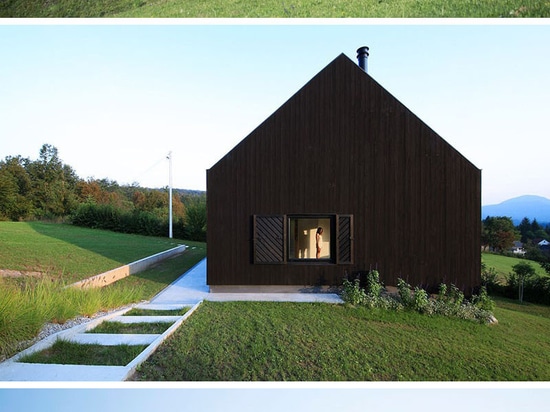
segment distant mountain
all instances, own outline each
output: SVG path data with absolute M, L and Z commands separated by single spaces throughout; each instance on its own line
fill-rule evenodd
M 531 221 L 536 218 L 537 222 L 541 224 L 550 224 L 550 200 L 544 197 L 531 195 L 526 195 L 507 200 L 501 203 L 494 205 L 482 206 L 482 219 L 484 219 L 488 216 L 506 216 L 511 217 L 515 225 L 519 224 L 524 217 L 528 217 Z

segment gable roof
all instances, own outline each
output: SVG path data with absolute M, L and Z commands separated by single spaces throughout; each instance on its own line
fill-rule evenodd
M 246 137 L 212 167 L 213 168 L 227 157 L 231 158 L 234 151 L 238 151 L 242 145 L 246 144 L 248 139 L 254 138 L 262 128 L 267 127 L 279 117 L 291 106 L 300 106 L 303 117 L 310 115 L 321 105 L 330 106 L 332 101 L 334 106 L 325 108 L 324 113 L 330 113 L 334 119 L 348 118 L 350 120 L 362 116 L 367 119 L 370 117 L 377 121 L 383 116 L 390 123 L 394 115 L 403 115 L 412 117 L 418 126 L 428 130 L 441 141 L 444 147 L 442 150 L 451 150 L 464 161 L 474 167 L 472 163 L 403 104 L 394 96 L 342 52 L 293 95 Z M 338 107 L 345 97 L 335 98 L 335 93 L 345 95 L 349 104 L 345 109 Z M 380 102 L 380 97 L 384 97 L 387 103 L 383 108 L 376 105 Z M 302 101 L 303 95 L 308 95 L 307 102 Z M 285 144 L 284 137 L 277 143 Z M 317 93 L 310 93 L 313 89 Z

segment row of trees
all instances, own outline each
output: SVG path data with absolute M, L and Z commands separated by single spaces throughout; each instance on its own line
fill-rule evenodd
M 518 226 L 514 226 L 512 219 L 509 217 L 488 217 L 482 221 L 482 232 L 481 236 L 482 246 L 497 252 L 502 253 L 510 249 L 513 245 L 514 241 L 521 241 L 526 249 L 534 248 L 538 242 L 543 239 L 550 239 L 550 224 L 543 228 L 535 218 L 532 222 L 529 218 L 525 217 Z
M 57 148 L 45 143 L 40 150 L 38 159 L 32 160 L 18 156 L 9 156 L 0 162 L 0 220 L 68 219 L 79 225 L 102 228 L 132 233 L 140 233 L 164 236 L 168 233 L 168 189 L 144 189 L 137 185 L 121 186 L 116 182 L 106 179 L 80 179 L 72 167 L 63 163 L 59 157 Z M 206 193 L 198 192 L 174 190 L 172 199 L 174 228 L 174 237 L 206 241 Z

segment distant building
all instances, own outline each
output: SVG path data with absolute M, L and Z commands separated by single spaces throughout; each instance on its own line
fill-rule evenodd
M 514 241 L 511 249 L 512 253 L 522 256 L 526 254 L 523 243 L 519 241 Z
M 341 285 L 345 274 L 377 268 L 386 286 L 396 285 L 398 278 L 429 289 L 436 289 L 441 282 L 452 283 L 468 293 L 480 286 L 481 172 L 380 85 L 363 69 L 342 54 L 336 58 L 242 141 L 207 171 L 208 220 L 207 233 L 207 282 L 213 292 L 260 289 L 287 290 L 326 285 Z M 366 68 L 366 49 L 359 49 L 360 64 Z

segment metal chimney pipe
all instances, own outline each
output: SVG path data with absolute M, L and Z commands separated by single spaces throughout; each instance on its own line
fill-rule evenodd
M 362 70 L 363 69 L 366 73 L 367 71 L 367 62 L 369 54 L 369 47 L 363 46 L 358 49 L 357 52 L 358 63 Z

